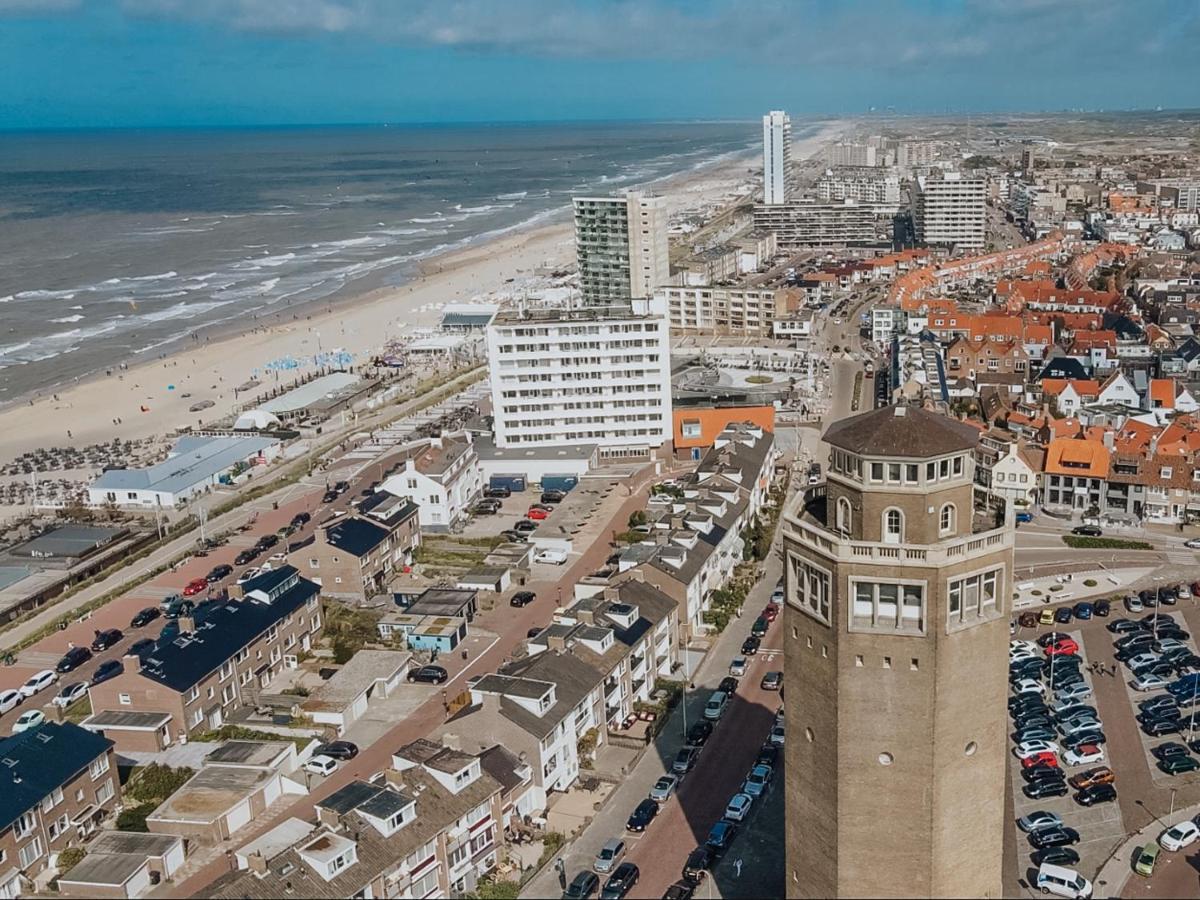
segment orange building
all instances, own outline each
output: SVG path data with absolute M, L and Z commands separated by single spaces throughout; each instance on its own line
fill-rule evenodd
M 770 405 L 698 405 L 673 408 L 673 422 L 672 437 L 674 450 L 679 458 L 699 460 L 705 451 L 713 446 L 716 437 L 730 424 L 748 422 L 759 426 L 769 433 L 774 431 L 775 408 Z

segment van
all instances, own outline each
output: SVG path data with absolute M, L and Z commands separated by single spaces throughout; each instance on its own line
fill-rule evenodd
M 558 565 L 564 564 L 568 560 L 568 555 L 564 550 L 550 549 L 546 549 L 538 552 L 533 558 L 535 562 L 540 563 Z
M 1062 897 L 1078 900 L 1085 900 L 1092 897 L 1092 884 L 1085 878 L 1077 872 L 1071 869 L 1055 865 L 1043 863 L 1038 870 L 1036 886 L 1044 893 L 1049 893 Z
M 710 697 L 703 711 L 704 718 L 714 721 L 719 720 L 723 714 L 728 701 L 728 696 L 725 692 L 719 691 L 715 691 Z

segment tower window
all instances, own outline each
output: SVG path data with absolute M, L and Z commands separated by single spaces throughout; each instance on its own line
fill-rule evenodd
M 852 531 L 852 507 L 850 502 L 846 497 L 841 497 L 837 499 L 836 510 L 836 526 L 838 530 L 844 533 L 848 533 Z
M 885 543 L 903 543 L 904 521 L 903 514 L 898 508 L 888 508 L 883 515 L 883 539 Z
M 956 509 L 953 503 L 946 503 L 941 507 L 939 523 L 939 533 L 944 536 L 951 534 L 955 531 L 956 523 Z
M 925 613 L 924 583 L 877 582 L 853 580 L 851 586 L 851 622 L 855 630 L 872 629 L 901 630 L 911 632 L 924 632 L 926 618 Z
M 997 612 L 1000 581 L 1000 568 L 971 575 L 951 581 L 948 586 L 948 611 L 950 624 L 952 625 L 980 618 L 989 618 Z
M 830 623 L 830 605 L 831 599 L 830 576 L 828 572 L 819 568 L 795 555 L 790 555 L 789 560 L 791 567 L 791 586 L 794 605 L 807 614 L 825 624 Z

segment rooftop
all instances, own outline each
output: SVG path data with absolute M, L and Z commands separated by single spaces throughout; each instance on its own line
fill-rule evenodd
M 177 441 L 168 459 L 144 469 L 114 469 L 106 471 L 89 486 L 92 490 L 122 491 L 142 490 L 163 493 L 177 493 L 209 481 L 228 470 L 237 463 L 244 461 L 279 443 L 277 439 L 251 436 L 227 437 L 184 436 Z
M 227 813 L 254 793 L 277 773 L 268 768 L 219 765 L 211 765 L 203 768 L 149 815 L 152 826 L 155 819 L 207 824 Z
M 230 740 L 208 754 L 205 758 L 205 764 L 221 764 L 255 766 L 273 766 L 280 756 L 290 753 L 294 745 L 289 741 L 268 741 Z
M 973 449 L 979 441 L 979 431 L 971 426 L 937 413 L 914 406 L 897 405 L 884 407 L 838 421 L 825 432 L 823 440 L 832 445 L 856 454 L 872 456 L 925 459 Z
M 12 548 L 9 552 L 14 556 L 38 559 L 59 558 L 79 558 L 126 532 L 125 528 L 107 528 L 94 526 L 66 525 L 52 530 L 38 537 Z
M 43 798 L 72 779 L 113 746 L 114 742 L 71 723 L 47 722 L 41 726 L 0 740 L 0 817 L 0 831 L 8 827 L 27 811 L 41 803 Z
M 387 528 L 366 519 L 354 516 L 339 519 L 324 529 L 324 539 L 330 546 L 356 557 L 363 557 L 389 538 L 390 532 Z
M 262 404 L 259 408 L 274 414 L 289 413 L 305 409 L 322 401 L 333 399 L 353 393 L 360 380 L 359 376 L 348 372 L 333 372 L 291 390 Z

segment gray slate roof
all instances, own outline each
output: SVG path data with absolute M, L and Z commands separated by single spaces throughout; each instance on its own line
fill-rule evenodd
M 836 422 L 825 433 L 823 440 L 832 445 L 859 455 L 916 459 L 930 458 L 972 449 L 978 444 L 979 431 L 971 426 L 920 407 L 898 405 L 884 407 Z

